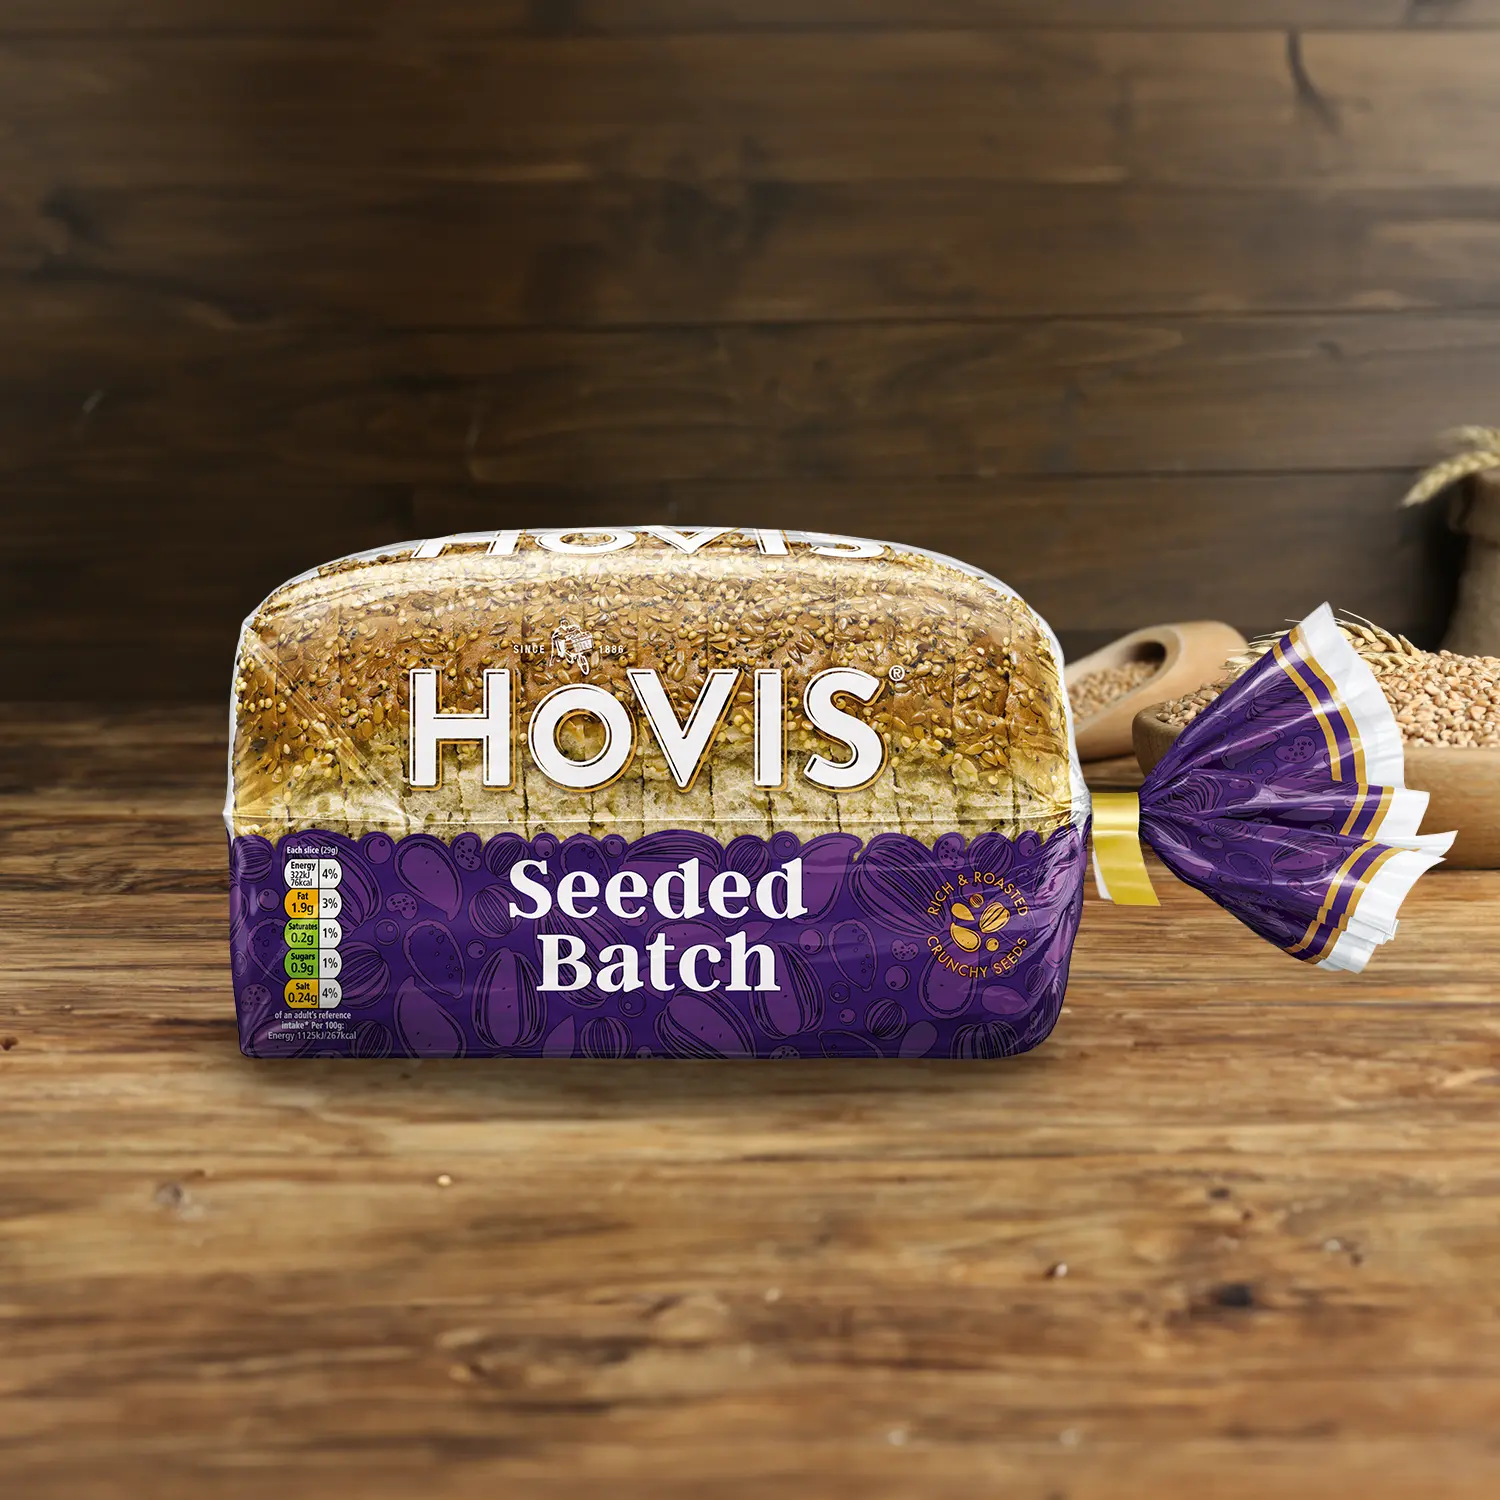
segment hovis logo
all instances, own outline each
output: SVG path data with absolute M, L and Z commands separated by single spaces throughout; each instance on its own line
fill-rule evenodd
M 626 675 L 633 701 L 626 703 L 602 686 L 579 682 L 553 688 L 531 708 L 524 738 L 534 765 L 556 785 L 580 791 L 604 788 L 623 773 L 635 753 L 641 723 L 659 748 L 679 789 L 691 788 L 731 710 L 745 672 L 737 668 L 710 669 L 685 720 L 679 718 L 660 674 L 655 669 L 629 668 Z M 418 667 L 409 673 L 408 778 L 412 787 L 437 787 L 441 777 L 441 745 L 475 741 L 483 744 L 483 786 L 500 789 L 512 786 L 515 699 L 510 668 L 483 671 L 483 705 L 479 713 L 443 713 L 438 706 L 439 671 Z M 817 672 L 807 681 L 798 706 L 813 728 L 848 753 L 842 760 L 814 752 L 800 772 L 811 783 L 835 792 L 854 790 L 872 783 L 886 765 L 887 743 L 880 731 L 836 703 L 843 696 L 868 705 L 882 692 L 884 680 L 857 668 L 837 667 Z M 771 790 L 786 785 L 787 696 L 781 668 L 752 670 L 754 785 Z M 586 762 L 569 758 L 557 741 L 562 723 L 577 715 L 592 717 L 602 730 L 602 748 Z M 575 654 L 586 647 L 554 630 L 554 647 Z M 593 640 L 579 632 L 590 649 Z
M 551 632 L 550 641 L 552 655 L 566 665 L 577 668 L 585 677 L 590 672 L 590 654 L 594 648 L 594 639 L 592 634 L 571 620 L 565 619 Z
M 885 556 L 887 549 L 884 543 L 824 533 L 718 527 L 682 528 L 663 526 L 646 526 L 633 529 L 557 529 L 528 531 L 513 529 L 458 534 L 425 540 L 412 549 L 412 559 L 437 559 L 452 547 L 484 545 L 488 557 L 515 557 L 524 538 L 544 552 L 576 556 L 600 556 L 633 548 L 644 535 L 688 557 L 730 535 L 752 541 L 758 555 L 788 558 L 797 547 L 797 554 L 839 558 L 873 558 Z

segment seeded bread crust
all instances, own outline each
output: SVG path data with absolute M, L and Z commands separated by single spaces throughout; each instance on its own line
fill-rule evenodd
M 639 835 L 666 828 L 699 828 L 724 842 L 740 834 L 906 831 L 929 842 L 947 831 L 1049 832 L 1070 820 L 1072 793 L 1064 688 L 1049 637 L 1024 602 L 955 564 L 892 546 L 880 557 L 760 555 L 751 539 L 732 533 L 689 556 L 644 533 L 627 552 L 559 556 L 525 536 L 512 556 L 491 557 L 482 544 L 455 544 L 436 558 L 412 558 L 412 546 L 334 563 L 275 592 L 245 625 L 235 677 L 230 827 L 270 835 L 315 826 L 343 832 L 537 832 Z M 582 793 L 557 787 L 535 768 L 524 748 L 524 727 L 533 706 L 553 688 L 585 679 L 632 703 L 627 667 L 657 669 L 683 719 L 712 667 L 744 669 L 737 696 L 692 788 L 680 791 L 649 733 L 641 733 L 631 765 L 610 787 Z M 512 789 L 483 788 L 478 745 L 445 746 L 440 787 L 412 789 L 406 782 L 408 672 L 419 667 L 438 669 L 442 712 L 478 712 L 485 668 L 511 667 L 517 736 Z M 812 752 L 844 756 L 799 713 L 803 685 L 828 667 L 858 667 L 882 679 L 885 688 L 869 706 L 845 705 L 879 729 L 888 744 L 887 769 L 865 788 L 836 794 L 807 782 L 800 769 Z M 753 786 L 752 673 L 767 666 L 784 670 L 788 702 L 785 788 L 769 791 Z M 561 625 L 576 625 L 593 636 L 588 675 L 552 652 L 552 632 Z M 565 722 L 561 744 L 582 759 L 594 753 L 591 720 Z

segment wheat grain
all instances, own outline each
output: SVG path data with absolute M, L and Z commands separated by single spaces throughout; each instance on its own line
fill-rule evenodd
M 1074 715 L 1080 722 L 1092 717 L 1143 685 L 1159 670 L 1160 661 L 1138 660 L 1091 672 L 1071 684 L 1068 689 Z
M 1405 638 L 1362 619 L 1346 617 L 1339 620 L 1339 628 L 1369 666 L 1393 710 L 1405 741 L 1452 747 L 1500 747 L 1500 657 L 1464 657 L 1448 651 L 1426 652 Z M 1234 680 L 1270 649 L 1279 635 L 1257 638 L 1242 652 L 1225 662 L 1223 679 L 1163 705 L 1157 712 L 1166 723 L 1184 728 Z

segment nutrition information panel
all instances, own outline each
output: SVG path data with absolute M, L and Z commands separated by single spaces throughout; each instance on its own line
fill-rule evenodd
M 286 978 L 284 996 L 287 1006 L 299 1009 L 333 1009 L 342 1000 L 340 945 L 343 935 L 339 917 L 342 905 L 339 890 L 343 871 L 337 858 L 311 854 L 289 856 L 283 867 L 286 953 L 283 961 Z

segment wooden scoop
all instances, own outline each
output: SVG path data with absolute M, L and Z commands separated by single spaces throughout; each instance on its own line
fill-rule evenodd
M 1090 761 L 1129 754 L 1133 750 L 1132 723 L 1139 709 L 1178 697 L 1218 678 L 1226 658 L 1245 648 L 1246 639 L 1230 625 L 1214 621 L 1196 621 L 1143 627 L 1067 665 L 1064 676 L 1069 687 L 1092 673 L 1138 661 L 1157 661 L 1157 670 L 1141 685 L 1074 726 L 1080 759 Z

